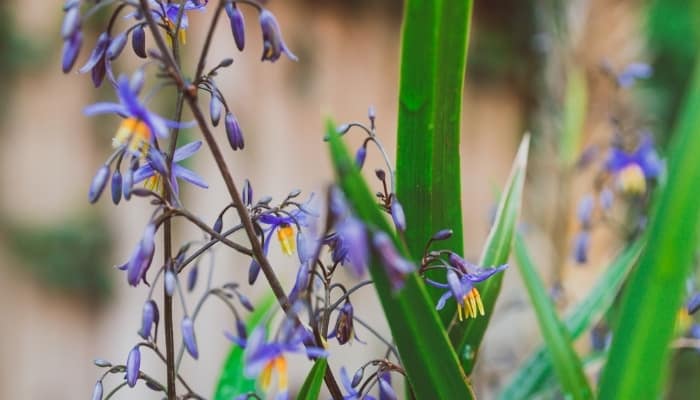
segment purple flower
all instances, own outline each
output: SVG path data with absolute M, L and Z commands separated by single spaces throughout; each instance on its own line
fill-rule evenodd
M 410 262 L 401 256 L 396 249 L 390 237 L 385 232 L 377 232 L 373 238 L 373 245 L 378 254 L 388 276 L 393 290 L 399 290 L 403 285 L 406 276 L 415 270 L 415 266 Z
M 369 253 L 368 238 L 365 226 L 356 217 L 348 216 L 336 224 L 336 233 L 327 239 L 333 248 L 332 256 L 334 262 L 340 262 L 345 266 L 350 266 L 353 273 L 358 279 L 363 277 L 366 273 L 369 260 Z
M 180 11 L 180 4 L 173 2 L 168 2 L 164 4 L 161 0 L 152 5 L 151 11 L 156 18 L 160 18 L 163 22 L 173 33 L 178 25 L 178 18 Z M 184 3 L 184 11 L 179 26 L 178 38 L 181 44 L 186 44 L 186 30 L 189 26 L 189 23 L 186 11 L 195 10 L 203 10 L 206 6 L 209 0 L 186 0 Z M 172 48 L 172 37 L 168 35 L 167 39 Z
M 100 167 L 97 172 L 92 181 L 89 189 L 88 198 L 90 203 L 95 203 L 99 198 L 104 190 L 108 180 L 110 172 L 109 166 L 105 164 Z
M 479 315 L 485 315 L 484 307 L 478 289 L 473 285 L 482 282 L 507 268 L 507 264 L 502 265 L 494 268 L 484 268 L 470 263 L 452 252 L 449 257 L 449 264 L 455 269 L 448 269 L 446 274 L 447 280 L 445 284 L 426 279 L 427 283 L 437 288 L 448 289 L 440 298 L 436 306 L 436 310 L 441 310 L 445 305 L 447 300 L 454 297 L 457 301 L 459 321 L 461 321 L 465 318 L 475 318 Z
M 103 396 L 103 385 L 101 380 L 98 380 L 95 385 L 93 391 L 92 398 L 90 399 L 95 400 L 102 400 Z
M 145 41 L 145 31 L 142 24 L 140 24 L 134 28 L 132 32 L 132 48 L 134 52 L 138 57 L 143 58 L 147 58 L 146 46 Z
M 263 35 L 263 52 L 261 60 L 263 61 L 267 60 L 274 62 L 278 60 L 283 52 L 290 60 L 297 61 L 298 59 L 287 47 L 282 37 L 279 26 L 275 17 L 270 11 L 263 9 L 260 13 L 259 20 Z
M 359 392 L 356 388 L 359 384 L 365 369 L 360 369 L 353 377 L 352 381 L 351 381 L 345 368 L 346 367 L 340 367 L 340 378 L 343 385 L 348 394 L 343 397 L 344 400 L 372 400 L 376 399 L 371 395 L 367 394 L 361 397 Z
M 365 162 L 367 153 L 367 147 L 363 144 L 358 150 L 355 156 L 355 162 L 358 168 L 358 169 L 362 169 L 363 166 Z
M 389 371 L 385 371 L 379 374 L 379 400 L 396 400 L 397 396 L 391 384 L 391 375 Z
M 145 275 L 151 264 L 155 249 L 154 236 L 155 238 L 156 228 L 152 223 L 149 223 L 146 228 L 143 236 L 141 240 L 137 245 L 128 262 L 119 269 L 127 269 L 127 279 L 130 285 L 137 286 L 140 281 L 146 282 L 146 278 Z
M 236 45 L 239 51 L 243 51 L 245 43 L 245 33 L 244 20 L 243 15 L 233 2 L 230 2 L 225 5 L 225 9 L 229 19 L 232 32 Z
M 128 386 L 133 388 L 136 384 L 139 376 L 140 368 L 140 364 L 141 358 L 140 351 L 138 345 L 129 352 L 126 364 L 126 379 Z
M 586 228 L 590 227 L 594 206 L 594 200 L 591 195 L 587 195 L 582 199 L 580 200 L 577 211 L 577 216 L 581 224 Z
M 621 73 L 617 75 L 617 82 L 620 87 L 625 88 L 631 87 L 637 80 L 642 79 L 647 79 L 652 76 L 653 70 L 651 66 L 645 63 L 629 63 Z
M 194 329 L 193 321 L 188 317 L 184 317 L 181 323 L 181 329 L 182 333 L 183 341 L 188 352 L 194 359 L 198 359 L 198 351 Z
M 590 235 L 588 231 L 585 230 L 578 233 L 575 238 L 574 242 L 574 246 L 573 255 L 575 261 L 580 264 L 585 264 L 588 259 L 589 244 L 590 240 Z
M 636 150 L 632 153 L 628 153 L 621 149 L 616 147 L 612 148 L 606 162 L 606 169 L 616 177 L 618 187 L 625 193 L 630 194 L 643 194 L 646 190 L 646 180 L 657 179 L 663 168 L 663 163 L 660 158 L 654 147 L 653 141 L 649 135 L 645 135 Z
M 122 195 L 122 177 L 120 172 L 117 168 L 114 172 L 111 179 L 111 188 L 112 200 L 115 205 L 118 205 L 121 199 Z
M 152 325 L 155 323 L 157 327 L 159 320 L 159 312 L 156 303 L 152 300 L 147 300 L 144 304 L 142 315 L 142 323 L 141 328 L 138 333 L 144 340 L 148 340 L 152 329 Z
M 73 2 L 66 5 L 64 9 L 66 13 L 62 24 L 61 33 L 64 42 L 62 54 L 62 69 L 64 73 L 68 73 L 73 67 L 78 57 L 83 40 L 83 36 L 81 29 L 80 2 Z
M 207 183 L 198 175 L 192 171 L 180 165 L 176 164 L 192 156 L 201 148 L 202 141 L 195 141 L 182 146 L 174 151 L 171 178 L 171 186 L 176 195 L 179 193 L 179 186 L 177 180 L 182 179 L 186 181 L 202 188 L 208 188 Z M 157 167 L 157 162 L 153 162 L 154 157 L 150 156 L 148 162 L 135 171 L 133 179 L 134 184 L 145 181 L 145 187 L 148 189 L 158 193 L 163 193 L 164 188 L 162 181 L 163 177 L 160 171 L 163 168 Z M 153 155 L 159 152 L 155 149 L 148 153 Z
M 242 132 L 237 120 L 231 112 L 227 112 L 225 118 L 225 128 L 227 135 L 228 140 L 231 147 L 234 151 L 244 148 L 244 140 Z

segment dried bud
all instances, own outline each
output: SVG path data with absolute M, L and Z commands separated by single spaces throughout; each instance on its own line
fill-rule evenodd
M 249 206 L 252 204 L 253 196 L 253 190 L 250 181 L 247 179 L 245 179 L 242 191 L 242 199 L 243 203 Z
M 152 300 L 147 300 L 144 304 L 142 315 L 142 323 L 141 328 L 138 333 L 144 340 L 148 340 L 151 333 L 153 322 L 158 323 L 159 315 L 157 304 Z
M 120 172 L 117 168 L 112 175 L 111 184 L 111 190 L 112 200 L 115 205 L 119 204 L 122 194 L 122 177 Z
M 126 44 L 128 38 L 126 32 L 122 32 L 113 39 L 107 48 L 106 55 L 109 60 L 114 60 L 120 55 L 124 48 Z
M 190 293 L 194 288 L 197 282 L 198 275 L 199 265 L 198 263 L 195 263 L 190 270 L 188 274 L 187 285 L 187 289 Z
M 233 2 L 228 2 L 225 7 L 230 23 L 231 28 L 235 43 L 239 51 L 243 51 L 245 43 L 245 27 L 243 15 Z
M 225 126 L 229 143 L 231 147 L 234 151 L 244 148 L 244 139 L 238 122 L 235 117 L 232 113 L 228 112 L 225 118 Z
M 147 55 L 145 41 L 145 31 L 142 24 L 139 24 L 132 32 L 132 48 L 134 52 L 138 57 L 146 59 Z
M 347 300 L 339 311 L 334 331 L 339 344 L 342 345 L 352 340 L 354 336 L 354 315 L 353 308 L 350 302 Z
M 103 385 L 101 380 L 98 380 L 95 385 L 93 390 L 92 399 L 93 400 L 102 400 L 103 396 Z
M 188 352 L 194 359 L 198 359 L 198 352 L 194 330 L 193 322 L 189 317 L 185 317 L 182 321 L 181 325 L 183 341 Z
M 217 95 L 212 94 L 210 101 L 210 115 L 211 121 L 213 126 L 218 126 L 220 120 L 222 109 L 222 105 Z
M 263 36 L 263 52 L 261 60 L 263 61 L 268 60 L 272 62 L 277 61 L 282 53 L 286 54 L 288 58 L 294 61 L 298 60 L 296 56 L 288 49 L 281 35 L 280 29 L 276 19 L 270 11 L 263 9 L 260 13 L 259 20 Z
M 381 181 L 383 182 L 386 178 L 386 174 L 384 170 L 382 169 L 376 169 L 375 172 L 376 177 Z
M 363 166 L 366 158 L 367 153 L 367 149 L 364 145 L 360 147 L 356 153 L 355 158 L 355 162 L 358 168 L 358 169 L 362 169 Z
M 392 198 L 391 208 L 391 212 L 392 218 L 396 227 L 398 231 L 404 232 L 406 228 L 405 214 L 401 205 L 397 199 L 395 195 L 393 195 Z
M 126 365 L 126 379 L 128 386 L 133 388 L 136 384 L 139 377 L 141 357 L 139 347 L 135 346 L 129 353 Z
M 453 231 L 450 229 L 444 229 L 437 232 L 432 236 L 431 240 L 435 241 L 439 241 L 448 239 L 453 235 Z
M 94 203 L 98 200 L 102 193 L 107 183 L 109 177 L 110 171 L 108 164 L 104 164 L 98 170 L 94 177 L 90 186 L 89 191 L 88 198 L 90 203 Z

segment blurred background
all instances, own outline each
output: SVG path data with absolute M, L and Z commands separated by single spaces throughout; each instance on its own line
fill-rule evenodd
M 462 167 L 466 258 L 476 261 L 487 234 L 498 191 L 504 183 L 519 139 L 525 131 L 533 132 L 533 147 L 522 227 L 536 252 L 535 257 L 562 313 L 585 295 L 605 265 L 629 239 L 612 229 L 600 228 L 592 232 L 590 253 L 586 265 L 576 264 L 571 256 L 577 201 L 592 189 L 599 167 L 573 168 L 559 160 L 563 129 L 574 126 L 577 154 L 598 148 L 601 158 L 622 118 L 630 129 L 651 129 L 662 154 L 698 48 L 700 8 L 699 1 L 571 0 L 500 0 L 475 2 L 462 120 Z M 140 326 L 141 309 L 147 287 L 131 288 L 113 266 L 124 261 L 142 233 L 151 206 L 134 200 L 116 208 L 106 199 L 90 207 L 86 195 L 91 178 L 111 150 L 111 139 L 119 122 L 114 117 L 86 118 L 81 111 L 90 103 L 114 98 L 108 86 L 96 91 L 87 76 L 60 72 L 62 0 L 5 0 L 0 5 L 0 203 L 0 399 L 86 399 L 100 373 L 90 360 L 96 357 L 124 363 Z M 322 193 L 332 177 L 322 133 L 325 115 L 340 121 L 366 120 L 367 106 L 375 105 L 379 134 L 394 159 L 401 10 L 399 0 L 280 0 L 267 3 L 279 20 L 288 45 L 299 57 L 299 62 L 259 63 L 261 41 L 256 15 L 245 8 L 248 42 L 244 53 L 236 51 L 227 23 L 221 23 L 209 63 L 232 56 L 236 63 L 217 80 L 243 128 L 246 151 L 226 154 L 235 179 L 251 179 L 256 195 L 280 198 L 294 188 Z M 479 398 L 492 399 L 523 360 L 542 341 L 517 271 L 510 269 L 473 378 Z M 185 358 L 182 371 L 199 393 L 210 396 L 230 344 L 221 333 L 234 327 L 226 307 L 213 303 L 206 306 L 197 324 L 200 362 Z M 225 201 L 225 188 L 207 151 L 200 152 L 189 165 L 211 185 L 207 191 L 188 187 L 182 196 L 188 207 L 212 223 Z M 613 76 L 631 62 L 645 62 L 654 66 L 654 76 L 631 91 L 620 92 Z M 246 282 L 248 263 L 221 248 L 217 253 L 216 279 Z M 191 70 L 211 14 L 191 12 L 184 66 Z M 371 288 L 355 299 L 355 309 L 383 333 L 388 332 Z M 351 367 L 384 349 L 372 341 L 366 346 L 357 343 L 335 356 Z M 86 40 L 78 66 L 83 62 L 108 15 L 98 16 L 86 25 Z M 289 286 L 295 274 L 295 263 L 273 248 L 272 259 Z M 120 392 L 115 399 L 160 398 L 142 386 Z M 692 385 L 692 369 L 680 368 L 672 375 L 672 386 Z M 200 237 L 185 224 L 176 224 L 176 236 L 184 241 Z M 698 351 L 679 351 L 676 358 L 697 368 Z M 130 72 L 137 63 L 133 56 L 121 58 L 115 69 Z M 143 367 L 157 376 L 163 369 L 157 359 L 145 358 Z M 303 368 L 292 368 L 294 387 L 304 378 L 306 363 Z M 366 172 L 381 165 L 379 155 L 370 153 Z M 255 298 L 265 291 L 264 281 L 246 292 Z M 578 343 L 581 353 L 591 349 L 589 335 Z M 348 138 L 353 149 L 360 145 L 360 137 Z M 172 107 L 165 98 L 161 110 L 166 115 Z M 569 116 L 570 102 L 579 112 Z M 590 375 L 595 379 L 596 365 L 590 365 Z M 220 126 L 218 139 L 226 143 Z M 369 336 L 359 327 L 360 338 Z M 684 398 L 671 392 L 668 398 Z

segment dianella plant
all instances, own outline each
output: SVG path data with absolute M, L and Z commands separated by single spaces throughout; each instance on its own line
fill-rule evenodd
M 462 98 L 473 1 L 406 0 L 402 30 L 396 161 L 390 159 L 383 142 L 395 137 L 376 128 L 381 111 L 370 107 L 366 120 L 337 123 L 329 119 L 317 139 L 326 141 L 336 177 L 322 194 L 304 194 L 290 187 L 288 195 L 278 200 L 255 192 L 244 171 L 233 172 L 225 161 L 244 152 L 247 121 L 237 119 L 230 95 L 216 83 L 220 75 L 232 72 L 233 58 L 212 59 L 209 51 L 214 40 L 228 42 L 232 56 L 246 50 L 246 36 L 254 32 L 262 37 L 261 62 L 295 62 L 297 57 L 284 41 L 281 25 L 266 3 L 253 0 L 69 0 L 64 4 L 62 70 L 89 74 L 95 87 L 111 86 L 113 100 L 86 106 L 85 115 L 106 115 L 115 122 L 111 154 L 98 169 L 88 189 L 88 201 L 135 202 L 150 210 L 141 236 L 119 265 L 127 285 L 149 287 L 135 328 L 134 343 L 119 361 L 95 359 L 100 372 L 91 398 L 106 399 L 141 384 L 169 399 L 324 398 L 343 399 L 473 399 L 480 383 L 471 379 L 505 274 L 520 269 L 546 345 L 531 357 L 502 394 L 504 399 L 527 398 L 548 393 L 556 398 L 657 399 L 663 388 L 670 346 L 697 244 L 698 206 L 696 189 L 700 184 L 700 135 L 700 71 L 689 87 L 684 109 L 675 128 L 674 143 L 663 160 L 649 133 L 622 131 L 600 166 L 603 178 L 578 208 L 581 228 L 573 247 L 577 260 L 584 262 L 594 223 L 616 204 L 629 206 L 636 218 L 626 231 L 630 239 L 588 297 L 564 320 L 559 318 L 518 227 L 524 188 L 531 135 L 523 133 L 508 179 L 500 186 L 498 206 L 479 260 L 464 257 L 460 155 Z M 200 346 L 196 333 L 208 329 L 218 331 L 232 342 L 216 388 L 198 388 L 179 370 L 183 357 L 198 359 Z M 209 184 L 187 165 L 187 158 L 211 156 L 226 190 L 216 219 L 208 222 L 190 210 L 181 195 L 181 185 L 193 185 L 203 194 Z M 571 343 L 620 297 L 610 339 L 599 350 L 606 363 L 599 378 L 586 375 L 586 359 L 581 358 Z M 362 317 L 369 311 L 354 307 L 356 296 L 375 290 L 392 335 L 384 336 Z M 352 344 L 360 350 L 366 341 L 378 342 L 386 350 L 377 355 L 362 351 L 365 361 L 358 367 L 335 355 L 335 349 Z M 198 314 L 208 299 L 225 303 L 231 318 L 215 326 L 200 326 Z M 97 13 L 111 16 L 92 49 L 83 49 L 83 25 Z M 609 74 L 622 89 L 651 74 L 648 66 L 636 64 Z M 268 254 L 276 246 L 297 270 L 294 282 L 282 282 Z M 189 17 L 193 12 L 211 15 L 202 44 L 188 41 Z M 302 385 L 289 385 L 289 354 L 302 354 L 298 369 L 309 371 Z M 194 225 L 202 234 L 181 242 L 175 240 L 174 225 Z M 217 265 L 216 253 L 233 252 L 246 258 L 246 265 Z M 113 69 L 114 61 L 123 57 L 144 60 L 130 71 Z M 213 270 L 234 267 L 235 281 L 215 282 Z M 385 166 L 372 172 L 362 171 L 368 155 L 380 158 Z M 141 358 L 145 352 L 163 362 L 152 370 L 142 368 Z M 268 295 L 254 302 L 247 295 L 253 285 L 263 286 Z M 343 140 L 348 136 L 362 136 L 361 147 L 349 151 Z M 151 100 L 159 95 L 173 100 L 168 109 L 159 110 Z M 257 13 L 255 27 L 245 25 L 243 7 Z M 215 39 L 217 24 L 230 25 L 230 35 Z M 700 308 L 700 296 L 691 300 L 690 312 Z M 200 54 L 193 62 L 183 62 L 184 54 Z M 513 247 L 517 264 L 508 264 Z M 352 281 L 339 279 L 348 272 Z

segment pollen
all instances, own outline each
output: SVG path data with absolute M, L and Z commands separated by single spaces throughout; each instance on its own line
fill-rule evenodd
M 278 228 L 277 234 L 283 253 L 287 255 L 292 255 L 295 250 L 295 239 L 294 230 L 292 226 L 288 224 L 283 224 Z
M 172 48 L 173 46 L 171 32 L 175 32 L 176 26 L 170 19 L 167 19 L 167 23 L 169 30 L 168 34 L 166 38 L 170 47 Z M 183 28 L 181 26 L 178 32 L 178 36 L 179 42 L 183 45 L 185 45 L 187 36 L 186 35 L 186 30 Z
M 465 318 L 475 318 L 480 315 L 480 316 L 484 316 L 485 312 L 482 300 L 479 292 L 476 288 L 472 288 L 470 292 L 463 297 L 462 302 L 458 302 L 457 306 L 458 310 L 458 317 L 461 322 Z
M 126 145 L 129 151 L 135 154 L 140 154 L 144 157 L 148 152 L 151 139 L 151 132 L 147 124 L 144 122 L 135 118 L 126 118 L 120 125 L 113 139 L 113 146 L 118 147 Z
M 625 167 L 618 173 L 617 182 L 618 186 L 623 193 L 633 195 L 643 195 L 646 191 L 646 179 L 643 171 L 639 165 L 635 163 L 636 164 L 631 164 Z
M 162 177 L 160 174 L 156 173 L 154 175 L 144 181 L 144 187 L 149 190 L 162 195 L 164 194 L 164 189 Z

